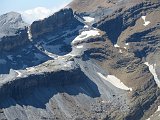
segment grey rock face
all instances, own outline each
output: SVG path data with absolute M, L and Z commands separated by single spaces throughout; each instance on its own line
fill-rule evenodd
M 31 26 L 31 33 L 33 38 L 36 38 L 41 35 L 46 33 L 54 31 L 58 31 L 59 29 L 63 29 L 64 26 L 65 28 L 66 24 L 69 26 L 73 26 L 79 22 L 80 21 L 77 21 L 74 17 L 72 9 L 68 8 L 67 9 L 63 9 L 51 16 L 41 21 L 37 21 L 33 22 L 33 24 Z
M 23 45 L 28 39 L 27 29 L 27 25 L 22 19 L 20 14 L 19 13 L 11 12 L 0 16 L 0 27 L 1 25 L 0 30 L 0 50 L 2 51 L 6 50 L 8 51 L 15 47 Z
M 29 27 L 32 38 L 28 40 L 27 44 L 13 51 L 3 52 L 0 57 L 0 119 L 4 119 L 11 120 L 15 119 L 26 120 L 40 120 L 49 119 L 54 120 L 58 119 L 63 120 L 106 120 L 143 120 L 154 114 L 151 119 L 158 119 L 158 112 L 155 112 L 160 102 L 160 91 L 151 72 L 144 62 L 156 61 L 156 73 L 159 77 L 159 51 L 158 47 L 159 43 L 159 19 L 148 19 L 159 14 L 159 2 L 153 1 L 129 0 L 116 0 L 112 1 L 108 0 L 85 0 L 75 0 L 69 5 L 71 8 L 62 9 L 46 19 L 40 21 L 36 21 Z M 90 23 L 85 21 L 84 16 L 89 16 L 94 18 L 94 22 Z M 151 22 L 148 26 L 144 26 L 144 22 L 141 16 L 146 16 L 147 21 Z M 136 51 L 145 51 L 145 55 L 141 52 L 139 56 Z M 28 33 L 24 28 L 24 34 Z M 23 35 L 18 36 L 23 38 Z

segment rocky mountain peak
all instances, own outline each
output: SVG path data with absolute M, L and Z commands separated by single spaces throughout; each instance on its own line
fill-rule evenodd
M 10 12 L 0 16 L 0 27 L 1 25 L 0 30 L 0 48 L 1 52 L 4 50 L 9 50 L 16 47 L 16 46 L 21 45 L 22 45 L 22 43 L 28 39 L 27 36 L 27 26 L 28 26 L 22 19 L 21 14 L 14 12 Z
M 0 27 L 1 25 L 0 30 L 1 37 L 6 36 L 4 35 L 11 36 L 9 35 L 14 35 L 18 29 L 21 29 L 25 27 L 26 26 L 28 25 L 22 20 L 21 14 L 14 12 L 10 12 L 8 13 L 7 13 L 3 15 L 0 16 Z
M 12 119 L 29 120 L 59 119 L 62 120 L 107 120 L 144 120 L 148 118 L 150 120 L 159 120 L 160 110 L 160 61 L 160 38 L 159 31 L 160 15 L 160 4 L 158 0 L 73 0 L 67 7 L 42 20 L 36 21 L 28 28 L 24 27 L 24 23 L 18 14 L 14 13 L 8 16 L 4 17 L 7 21 L 3 19 L 3 28 L 1 33 L 9 32 L 13 34 L 7 34 L 0 40 L 0 119 L 14 120 Z

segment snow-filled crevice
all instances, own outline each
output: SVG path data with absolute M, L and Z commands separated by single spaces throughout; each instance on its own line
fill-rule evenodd
M 146 27 L 147 26 L 151 23 L 150 21 L 146 21 L 146 16 L 142 16 L 141 18 L 143 19 L 144 23 L 143 25 Z
M 160 88 L 160 78 L 159 80 L 157 73 L 156 75 L 156 71 L 155 67 L 156 69 L 156 64 L 152 64 L 152 65 L 147 62 L 143 63 L 148 66 L 150 71 L 154 77 L 154 79 L 158 87 Z
M 31 42 L 32 40 L 32 38 L 31 29 L 29 25 L 28 29 L 27 34 L 28 32 L 28 38 Z
M 120 89 L 132 91 L 132 88 L 130 88 L 123 84 L 120 79 L 119 79 L 113 75 L 107 75 L 107 77 L 106 77 L 102 74 L 98 72 L 96 73 L 103 79 L 109 82 L 116 87 Z
M 89 30 L 81 32 L 81 34 L 76 37 L 72 42 L 72 44 L 74 44 L 78 42 L 80 42 L 88 38 L 98 36 L 100 35 L 99 31 L 96 29 L 92 29 L 94 30 Z

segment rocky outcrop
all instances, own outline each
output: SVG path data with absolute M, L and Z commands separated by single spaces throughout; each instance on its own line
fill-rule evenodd
M 30 92 L 35 89 L 33 88 L 44 87 L 53 87 L 62 86 L 66 86 L 83 83 L 88 80 L 89 80 L 80 69 L 75 67 L 75 68 L 63 70 L 55 70 L 51 67 L 53 67 L 51 64 L 50 69 L 48 72 L 38 72 L 34 74 L 32 73 L 27 73 L 27 71 L 25 71 L 22 73 L 20 74 L 25 74 L 25 75 L 18 78 L 14 78 L 9 80 L 8 82 L 4 82 L 4 83 L 0 85 L 0 96 L 1 100 L 4 99 L 4 101 L 7 97 L 11 97 L 14 99 L 23 99 L 20 97 L 25 96 L 25 92 Z M 43 69 L 45 68 L 41 68 L 41 66 L 40 65 L 40 69 Z M 55 61 L 51 61 L 49 62 L 53 62 Z M 46 64 L 44 63 L 44 65 L 48 65 Z M 62 67 L 63 69 L 63 66 L 59 66 Z
M 31 26 L 31 31 L 32 37 L 33 39 L 46 33 L 54 32 L 59 31 L 64 29 L 64 27 L 69 26 L 67 27 L 72 27 L 76 26 L 75 27 L 79 24 L 83 25 L 81 24 L 83 23 L 81 23 L 76 19 L 75 19 L 72 9 L 68 8 L 64 8 L 66 9 L 63 9 L 55 13 L 51 16 L 41 21 L 37 21 L 33 22 L 33 24 Z
M 84 16 L 88 15 L 96 19 L 93 26 L 101 30 L 106 32 L 106 37 L 107 41 L 99 43 L 99 41 L 95 42 L 95 41 L 90 43 L 91 46 L 89 48 L 85 53 L 85 57 L 87 55 L 92 58 L 97 60 L 100 65 L 101 65 L 103 69 L 107 69 L 110 73 L 115 75 L 123 81 L 126 85 L 130 83 L 136 87 L 136 95 L 138 91 L 138 96 L 142 96 L 140 97 L 144 100 L 140 102 L 133 94 L 133 99 L 139 101 L 135 103 L 134 109 L 125 119 L 140 119 L 144 116 L 144 111 L 150 110 L 150 106 L 155 106 L 151 109 L 156 109 L 159 103 L 154 103 L 159 100 L 158 95 L 159 97 L 159 91 L 154 95 L 148 91 L 154 91 L 156 86 L 153 76 L 146 78 L 146 76 L 151 76 L 146 72 L 148 68 L 140 65 L 146 60 L 150 60 L 152 64 L 156 63 L 159 67 L 159 63 L 156 58 L 159 58 L 159 40 L 158 42 L 159 36 L 159 10 L 160 5 L 157 0 L 153 1 L 140 1 L 142 0 L 131 1 L 133 0 L 127 1 L 124 0 L 120 2 L 116 1 L 116 5 L 110 5 L 106 10 L 105 4 L 102 5 L 98 4 L 99 5 L 94 4 L 93 12 L 89 11 L 87 5 L 91 0 L 85 1 L 76 0 L 69 5 L 78 13 L 83 17 Z M 143 21 L 142 16 L 146 16 L 146 20 L 150 21 L 149 25 L 145 26 Z M 82 6 L 86 6 L 85 8 L 86 12 L 84 12 L 82 8 L 76 8 L 76 6 Z M 144 77 L 141 76 L 142 73 L 139 74 L 138 71 L 143 71 Z M 111 47 L 115 44 L 119 46 L 116 48 Z M 142 83 L 140 87 L 138 84 L 141 81 Z M 115 49 L 116 49 L 120 52 L 116 53 Z M 127 81 L 132 79 L 135 83 L 132 83 L 133 81 Z M 96 0 L 93 0 L 92 3 L 96 2 Z M 158 67 L 156 67 L 157 71 L 158 76 Z M 124 75 L 128 75 L 126 79 Z M 133 77 L 138 76 L 135 78 Z M 134 88 L 134 86 L 131 87 Z
M 19 13 L 11 12 L 0 16 L 0 27 L 1 25 L 0 30 L 0 51 L 8 51 L 18 46 L 20 46 L 27 42 L 28 38 L 27 29 L 27 25 L 22 19 L 20 14 Z
M 159 75 L 155 76 L 154 74 L 159 73 L 159 48 L 159 19 L 153 17 L 154 15 L 158 16 L 160 3 L 156 1 L 128 0 L 75 0 L 68 6 L 72 8 L 66 8 L 59 11 L 44 20 L 36 21 L 30 26 L 30 34 L 32 37 L 32 43 L 25 47 L 23 52 L 15 51 L 14 54 L 16 57 L 10 55 L 6 56 L 8 61 L 5 61 L 5 54 L 1 61 L 4 67 L 9 60 L 15 64 L 15 60 L 19 61 L 23 59 L 22 64 L 27 63 L 27 68 L 26 66 L 21 69 L 12 70 L 7 74 L 0 76 L 0 97 L 1 101 L 0 106 L 0 118 L 12 120 L 12 119 L 33 120 L 49 119 L 72 120 L 80 119 L 84 120 L 101 120 L 105 119 L 114 120 L 135 120 L 145 119 L 155 112 L 160 100 L 160 91 L 157 85 L 155 78 L 157 79 Z M 149 67 L 143 63 L 150 60 L 154 60 L 157 62 L 153 66 L 154 71 L 150 71 Z M 33 64 L 29 63 L 34 57 Z M 144 23 L 144 16 L 145 16 L 147 23 Z M 19 52 L 23 54 L 23 56 L 18 56 Z M 8 66 L 8 70 L 12 68 Z

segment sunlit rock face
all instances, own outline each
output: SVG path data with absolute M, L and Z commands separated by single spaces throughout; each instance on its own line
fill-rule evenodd
M 11 12 L 0 16 L 0 27 L 1 25 L 0 30 L 0 51 L 7 50 L 7 51 L 11 50 L 11 49 L 21 45 L 25 44 L 28 39 L 26 31 L 27 31 L 27 25 L 22 19 L 20 14 L 19 13 Z
M 23 34 L 19 34 L 20 40 L 25 41 L 27 40 L 26 44 L 19 44 L 19 47 L 15 46 L 14 49 L 8 49 L 8 51 L 0 53 L 0 119 L 14 120 L 12 119 L 29 120 L 59 119 L 62 120 L 94 120 L 119 120 L 123 119 L 128 120 L 141 120 L 148 119 L 159 120 L 159 103 L 160 97 L 159 80 L 160 72 L 159 30 L 159 11 L 160 3 L 157 1 L 127 0 L 73 0 L 67 7 L 42 20 L 36 21 L 25 29 L 20 29 Z M 11 38 L 12 36 L 6 34 L 6 37 Z M 28 39 L 20 39 L 24 37 Z
M 63 9 L 53 15 L 52 15 L 49 17 L 43 20 L 39 21 L 32 22 L 34 23 L 31 26 L 31 34 L 33 34 L 33 36 L 31 37 L 35 38 L 40 35 L 50 32 L 54 31 L 58 31 L 60 29 L 64 29 L 62 28 L 68 25 L 70 27 L 76 25 L 74 24 L 78 24 L 79 20 L 78 22 L 74 17 L 72 9 L 68 8 L 64 9 Z

